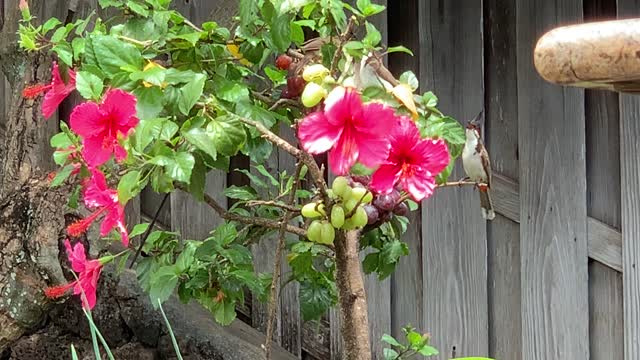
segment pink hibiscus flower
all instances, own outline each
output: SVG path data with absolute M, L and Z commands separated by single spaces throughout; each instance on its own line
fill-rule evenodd
M 38 84 L 26 87 L 23 91 L 23 97 L 28 98 L 34 98 L 41 94 L 42 92 L 47 91 L 42 106 L 42 110 L 43 116 L 47 119 L 51 117 L 61 103 L 69 94 L 75 90 L 76 86 L 76 73 L 71 69 L 68 70 L 68 83 L 65 83 L 62 79 L 57 63 L 53 61 L 52 76 L 52 81 L 49 85 Z
M 91 169 L 92 177 L 84 183 L 84 189 L 83 198 L 86 207 L 90 209 L 96 209 L 91 215 L 68 226 L 67 229 L 68 234 L 75 237 L 85 232 L 89 227 L 101 214 L 105 214 L 100 227 L 100 235 L 105 236 L 116 227 L 120 233 L 123 245 L 128 246 L 129 239 L 124 220 L 124 207 L 120 204 L 116 190 L 112 189 L 107 186 L 105 177 L 103 173 L 96 169 Z
M 101 104 L 86 102 L 75 107 L 70 117 L 71 129 L 83 138 L 83 155 L 88 165 L 94 167 L 104 164 L 114 154 L 118 162 L 126 158 L 128 152 L 119 144 L 119 139 L 126 137 L 139 122 L 136 116 L 136 99 L 134 95 L 119 89 L 114 89 L 107 92 Z
M 388 133 L 396 120 L 392 109 L 380 103 L 374 103 L 363 104 L 360 95 L 352 88 L 337 87 L 329 93 L 324 103 L 324 110 L 312 113 L 303 119 L 298 128 L 298 136 L 303 149 L 312 154 L 317 154 L 329 151 L 329 165 L 333 173 L 340 175 L 346 174 L 357 161 L 368 167 L 375 167 L 387 158 L 389 151 Z
M 72 288 L 75 295 L 81 295 L 83 307 L 87 309 L 93 309 L 96 303 L 96 293 L 98 280 L 104 263 L 99 260 L 87 260 L 86 257 L 84 246 L 79 242 L 72 248 L 68 238 L 64 243 L 68 257 L 71 263 L 73 271 L 78 274 L 78 280 L 66 284 L 45 289 L 45 295 L 49 298 L 55 299 L 62 296 Z
M 448 165 L 450 160 L 447 146 L 443 140 L 421 139 L 419 131 L 414 122 L 406 117 L 401 117 L 390 134 L 391 151 L 388 158 L 373 174 L 370 186 L 373 190 L 379 193 L 389 193 L 398 182 L 414 201 L 420 201 L 430 196 L 436 186 L 435 177 Z

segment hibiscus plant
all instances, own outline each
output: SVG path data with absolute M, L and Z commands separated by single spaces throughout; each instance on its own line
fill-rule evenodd
M 285 258 L 291 269 L 286 279 L 300 283 L 301 312 L 305 320 L 319 319 L 332 305 L 340 306 L 345 359 L 363 359 L 371 357 L 362 270 L 386 279 L 409 248 L 400 239 L 409 224 L 406 215 L 439 186 L 444 186 L 465 141 L 463 126 L 438 110 L 434 93 L 417 94 L 418 79 L 410 70 L 396 77 L 384 67 L 383 56 L 393 51 L 411 52 L 403 47 L 385 48 L 381 43 L 381 34 L 368 19 L 385 8 L 365 0 L 348 3 L 338 0 L 239 0 L 240 15 L 231 29 L 210 21 L 197 26 L 170 7 L 170 0 L 99 0 L 100 7 L 111 8 L 112 18 L 102 19 L 93 12 L 86 18 L 63 24 L 59 19 L 34 19 L 25 0 L 21 2 L 20 46 L 27 51 L 49 51 L 53 63 L 51 84 L 28 84 L 22 95 L 41 103 L 43 117 L 49 118 L 68 95 L 76 90 L 84 99 L 60 125 L 61 132 L 51 138 L 55 161 L 61 168 L 51 180 L 51 186 L 76 185 L 69 197 L 70 212 L 81 204 L 92 213 L 68 227 L 66 248 L 78 280 L 69 284 L 52 284 L 45 294 L 56 298 L 71 290 L 83 297 L 87 310 L 96 304 L 96 286 L 103 265 L 111 261 L 131 261 L 139 243 L 145 256 L 134 263 L 140 283 L 156 304 L 176 292 L 183 301 L 195 300 L 210 310 L 218 322 L 228 325 L 236 316 L 235 307 L 243 302 L 246 290 L 269 301 L 272 321 L 280 276 L 280 259 Z M 165 195 L 180 190 L 209 205 L 213 215 L 226 220 L 205 239 L 186 240 L 177 233 L 155 229 L 151 223 L 125 224 L 124 205 L 146 188 Z M 234 202 L 228 209 L 205 192 L 205 178 L 209 172 L 230 172 L 230 158 L 241 155 L 250 158 L 252 171 L 242 170 L 251 180 L 251 186 L 229 186 L 223 193 Z M 93 224 L 100 224 L 100 236 L 122 242 L 125 251 L 88 261 L 83 245 L 75 239 Z M 274 274 L 257 274 L 253 268 L 250 246 L 274 231 L 278 237 Z M 296 160 L 296 171 L 269 173 L 262 165 L 276 147 Z M 329 162 L 323 166 L 316 155 L 326 153 Z M 359 251 L 368 253 L 361 263 Z

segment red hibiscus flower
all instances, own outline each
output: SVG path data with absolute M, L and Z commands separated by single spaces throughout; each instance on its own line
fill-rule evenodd
M 96 293 L 98 280 L 103 266 L 102 260 L 87 260 L 84 247 L 81 243 L 76 243 L 73 249 L 68 239 L 64 243 L 72 268 L 78 275 L 78 280 L 70 283 L 45 289 L 45 295 L 50 298 L 54 299 L 63 295 L 73 288 L 75 295 L 81 295 L 83 307 L 92 310 L 96 303 Z
M 420 201 L 430 196 L 436 186 L 435 177 L 448 165 L 450 160 L 447 146 L 443 140 L 421 139 L 419 131 L 414 122 L 405 117 L 401 117 L 390 134 L 391 149 L 387 160 L 373 174 L 370 186 L 374 191 L 381 193 L 389 193 L 398 182 L 402 187 L 415 201 Z
M 392 109 L 380 103 L 373 103 L 363 104 L 360 95 L 352 88 L 337 87 L 329 93 L 324 103 L 324 110 L 309 114 L 299 125 L 298 136 L 302 147 L 311 154 L 317 154 L 329 151 L 329 165 L 333 173 L 340 175 L 346 174 L 357 161 L 368 167 L 375 167 L 387 158 L 389 151 L 388 133 L 396 120 Z
M 96 209 L 91 215 L 68 226 L 67 231 L 71 236 L 78 236 L 86 231 L 91 224 L 102 214 L 104 214 L 100 229 L 101 236 L 105 236 L 116 227 L 120 233 L 123 245 L 128 246 L 129 239 L 124 220 L 124 207 L 120 204 L 116 190 L 112 189 L 107 186 L 105 177 L 103 173 L 96 169 L 92 169 L 92 178 L 86 181 L 83 196 L 85 206 L 90 209 Z
M 75 90 L 76 86 L 76 73 L 71 69 L 68 70 L 68 83 L 65 83 L 62 79 L 57 63 L 53 61 L 52 76 L 52 81 L 49 85 L 38 84 L 26 87 L 23 91 L 23 97 L 28 98 L 34 98 L 42 93 L 42 92 L 47 91 L 42 106 L 42 110 L 43 116 L 47 119 L 51 117 L 61 103 L 69 94 Z
M 136 99 L 134 95 L 119 89 L 114 89 L 107 92 L 101 104 L 86 102 L 75 107 L 70 117 L 71 129 L 83 138 L 83 156 L 89 166 L 94 167 L 104 164 L 114 153 L 116 160 L 121 161 L 126 158 L 128 152 L 119 144 L 119 139 L 128 136 L 131 131 L 139 122 L 136 116 Z

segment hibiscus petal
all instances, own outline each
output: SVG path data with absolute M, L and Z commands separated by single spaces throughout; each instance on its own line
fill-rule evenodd
M 336 87 L 327 96 L 324 103 L 325 106 L 324 111 L 328 122 L 333 125 L 341 127 L 345 125 L 345 122 L 351 122 L 353 118 L 359 117 L 362 110 L 362 101 L 358 92 L 351 88 L 340 87 Z
M 109 232 L 115 228 L 120 232 L 121 238 L 123 245 L 128 246 L 129 239 L 127 231 L 125 224 L 124 215 L 124 208 L 119 203 L 115 203 L 112 207 L 108 209 L 100 228 L 101 236 L 106 236 Z
M 302 120 L 298 127 L 298 137 L 303 148 L 308 152 L 314 154 L 324 153 L 333 147 L 338 139 L 342 131 L 342 129 L 329 123 L 322 112 L 315 112 L 310 114 Z
M 78 273 L 85 271 L 86 256 L 84 247 L 81 242 L 76 243 L 74 247 L 71 246 L 70 242 L 67 238 L 64 243 L 68 258 L 71 263 L 73 270 Z
M 112 119 L 116 121 L 118 127 L 117 130 L 124 135 L 128 134 L 129 130 L 137 124 L 137 120 L 132 122 L 132 117 L 135 117 L 136 113 L 136 100 L 135 96 L 120 89 L 112 89 L 105 94 L 102 104 L 100 105 L 100 109 Z
M 127 152 L 124 147 L 123 147 L 118 143 L 117 142 L 114 146 L 114 153 L 115 157 L 118 162 L 121 162 L 126 159 L 127 155 Z
M 389 143 L 385 138 L 365 137 L 359 137 L 357 141 L 359 154 L 358 159 L 364 165 L 372 168 L 377 166 L 383 162 L 388 158 L 390 148 Z
M 450 161 L 450 158 L 447 146 L 443 140 L 424 139 L 415 146 L 413 150 L 414 155 L 419 158 L 420 166 L 429 172 L 433 176 L 437 175 L 447 167 Z
M 335 146 L 329 153 L 329 165 L 333 173 L 337 175 L 345 175 L 355 163 L 359 156 L 358 146 L 351 132 L 347 127 L 343 132 Z
M 103 133 L 105 129 L 100 110 L 97 104 L 90 102 L 86 102 L 75 107 L 70 116 L 70 125 L 72 130 L 79 135 L 85 138 L 101 134 Z
M 401 167 L 394 164 L 382 164 L 374 173 L 370 184 L 370 188 L 376 192 L 384 194 L 391 192 L 398 180 L 400 176 L 402 171 Z
M 352 122 L 355 127 L 359 131 L 380 136 L 388 136 L 391 131 L 397 124 L 397 117 L 396 117 L 393 109 L 381 103 L 373 102 L 362 106 L 361 116 L 353 118 Z
M 54 62 L 52 72 L 52 87 L 45 95 L 42 105 L 42 110 L 44 118 L 50 118 L 57 109 L 60 104 L 69 94 L 75 90 L 75 73 L 72 69 L 68 71 L 69 81 L 66 85 L 61 77 L 57 63 Z
M 89 166 L 94 167 L 100 166 L 109 160 L 111 156 L 113 148 L 109 147 L 105 148 L 103 143 L 105 143 L 104 138 L 97 136 L 85 138 L 83 142 L 83 149 L 82 151 L 83 157 Z
M 429 172 L 425 170 L 418 170 L 413 173 L 413 176 L 409 177 L 403 177 L 401 180 L 402 186 L 405 191 L 408 192 L 414 201 L 418 202 L 431 196 L 436 185 L 435 178 L 429 174 Z

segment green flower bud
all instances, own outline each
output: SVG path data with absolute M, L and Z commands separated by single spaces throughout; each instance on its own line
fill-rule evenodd
M 326 90 L 322 86 L 317 84 L 313 82 L 309 82 L 305 87 L 301 97 L 302 104 L 306 107 L 310 108 L 318 104 L 327 94 Z

